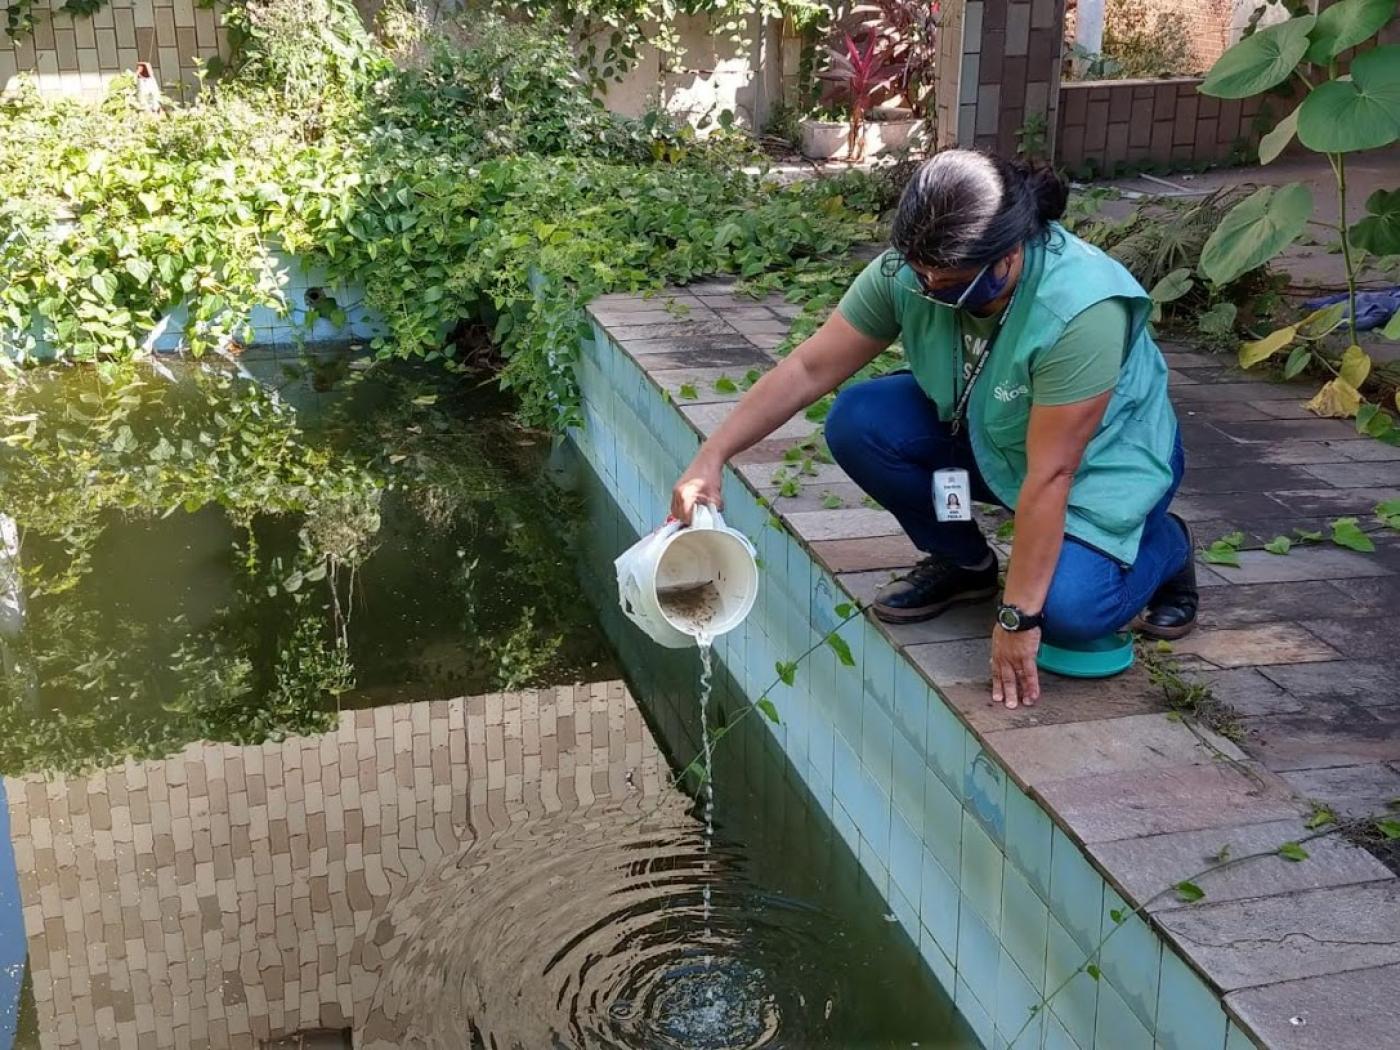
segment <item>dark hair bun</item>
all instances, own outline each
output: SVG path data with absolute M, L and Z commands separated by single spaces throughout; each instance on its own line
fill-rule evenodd
M 1013 165 L 1024 180 L 1027 188 L 1035 200 L 1039 217 L 1043 223 L 1055 222 L 1065 214 L 1070 189 L 1064 179 L 1048 164 L 1030 165 L 1017 161 Z

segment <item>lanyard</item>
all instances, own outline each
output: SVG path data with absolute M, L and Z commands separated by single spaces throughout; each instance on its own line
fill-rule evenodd
M 950 422 L 951 433 L 955 438 L 960 433 L 974 387 L 986 364 L 1008 316 L 1015 305 L 1020 282 L 1014 291 L 1010 301 L 1002 312 L 990 337 L 976 360 L 968 377 L 964 388 L 956 403 Z M 959 340 L 963 341 L 961 320 L 959 326 Z M 960 346 L 957 351 L 960 358 L 963 351 Z

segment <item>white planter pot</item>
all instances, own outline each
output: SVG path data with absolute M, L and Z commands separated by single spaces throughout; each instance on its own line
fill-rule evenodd
M 801 151 L 805 157 L 815 160 L 849 159 L 848 140 L 849 125 L 844 122 L 813 120 L 803 120 L 801 127 Z M 863 156 L 869 158 L 904 147 L 919 122 L 916 118 L 889 121 L 866 121 L 861 127 L 861 136 L 864 146 Z

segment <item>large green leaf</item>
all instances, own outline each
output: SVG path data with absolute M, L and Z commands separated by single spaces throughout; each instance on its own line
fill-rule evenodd
M 1400 254 L 1400 190 L 1387 191 L 1382 189 L 1374 192 L 1366 202 L 1368 215 L 1356 223 L 1348 232 L 1352 244 L 1378 256 Z
M 1273 258 L 1300 235 L 1313 210 L 1313 196 L 1306 185 L 1295 183 L 1280 187 L 1263 187 L 1232 209 L 1206 242 L 1201 255 L 1200 270 L 1215 284 L 1224 285 Z
M 1400 45 L 1387 45 L 1362 53 L 1352 62 L 1350 80 L 1332 80 L 1321 84 L 1306 97 L 1299 109 L 1298 137 L 1308 148 L 1321 152 L 1339 153 L 1383 147 L 1400 139 Z
M 1259 144 L 1259 155 L 1260 163 L 1266 165 L 1272 162 L 1287 146 L 1296 135 L 1299 108 L 1295 107 L 1276 127 L 1262 137 Z
M 1370 38 L 1394 16 L 1398 0 L 1342 0 L 1321 12 L 1310 36 L 1311 44 L 1307 52 L 1307 61 L 1326 65 L 1344 51 Z
M 1308 34 L 1318 19 L 1310 13 L 1261 30 L 1245 38 L 1222 54 L 1210 70 L 1199 89 L 1203 94 L 1223 98 L 1243 98 L 1257 94 L 1283 82 L 1303 58 L 1309 47 Z

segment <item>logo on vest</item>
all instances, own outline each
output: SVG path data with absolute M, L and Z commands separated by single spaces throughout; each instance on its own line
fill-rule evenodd
M 994 389 L 994 397 L 1000 402 L 1005 403 L 1009 403 L 1021 396 L 1029 393 L 1028 387 L 1023 384 L 1008 388 L 999 384 Z

